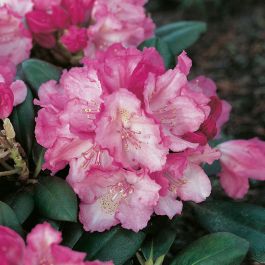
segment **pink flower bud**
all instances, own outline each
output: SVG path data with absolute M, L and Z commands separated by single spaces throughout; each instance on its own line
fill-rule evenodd
M 5 83 L 0 83 L 0 119 L 3 119 L 7 117 L 11 114 L 13 108 L 14 100 L 14 96 L 12 92 L 9 88 Z
M 44 11 L 39 10 L 35 10 L 26 14 L 27 23 L 30 29 L 33 33 L 49 33 L 55 31 L 55 28 L 52 20 L 52 16 Z
M 85 48 L 87 44 L 87 36 L 86 29 L 84 28 L 79 28 L 75 26 L 71 26 L 68 30 L 67 29 L 61 38 L 62 45 L 63 44 L 70 52 L 74 53 L 79 51 Z

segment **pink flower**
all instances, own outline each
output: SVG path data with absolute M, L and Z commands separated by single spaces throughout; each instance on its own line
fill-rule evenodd
M 97 113 L 100 111 L 102 89 L 97 77 L 96 72 L 92 69 L 85 68 L 73 68 L 69 71 L 63 73 L 59 85 L 54 81 L 50 81 L 42 85 L 39 90 L 39 99 L 34 102 L 44 108 L 39 111 L 36 121 L 36 127 L 35 131 L 37 142 L 48 149 L 45 155 L 46 162 L 43 168 L 48 168 L 55 172 L 65 167 L 72 159 L 80 157 L 93 145 L 94 132 L 96 127 L 95 122 Z
M 3 119 L 8 117 L 11 113 L 13 109 L 14 100 L 14 96 L 12 92 L 5 84 L 6 83 L 0 83 L 0 119 Z
M 25 265 L 31 265 L 46 264 L 44 263 L 58 265 L 64 264 L 83 265 L 85 264 L 84 260 L 86 254 L 74 251 L 66 247 L 58 245 L 62 240 L 61 233 L 53 229 L 48 223 L 43 223 L 45 224 L 40 224 L 35 227 L 30 233 L 27 237 L 27 245 L 25 255 Z
M 122 169 L 114 171 L 103 171 L 95 169 L 89 172 L 84 180 L 73 186 L 81 199 L 80 210 L 80 220 L 83 224 L 86 231 L 97 231 L 101 232 L 119 223 L 125 228 L 130 229 L 137 232 L 146 226 L 153 212 L 153 208 L 157 203 L 159 196 L 158 192 L 160 188 L 146 173 L 138 173 L 127 171 Z
M 9 228 L 0 225 L 0 251 L 1 265 L 37 265 L 42 264 L 65 265 L 112 265 L 112 262 L 103 263 L 98 261 L 90 262 L 84 262 L 85 253 L 78 252 L 74 251 L 67 247 L 59 245 L 61 243 L 62 239 L 61 233 L 52 228 L 50 224 L 46 223 L 38 224 L 27 236 L 27 243 L 26 247 L 22 238 L 15 232 Z
M 209 97 L 201 91 L 192 88 L 186 79 L 192 63 L 184 51 L 179 58 L 179 62 L 175 69 L 166 71 L 161 56 L 151 47 L 141 52 L 134 48 L 125 48 L 120 44 L 114 44 L 105 51 L 99 51 L 94 59 L 86 58 L 84 67 L 77 67 L 64 72 L 58 85 L 54 80 L 42 85 L 39 91 L 39 99 L 34 102 L 41 106 L 36 123 L 36 140 L 46 148 L 44 167 L 55 172 L 70 164 L 67 180 L 81 199 L 80 212 L 80 219 L 87 231 L 102 231 L 120 223 L 123 227 L 137 231 L 145 226 L 154 210 L 158 214 L 167 215 L 171 218 L 182 210 L 182 201 L 191 200 L 195 202 L 201 202 L 209 196 L 211 189 L 210 181 L 200 166 L 203 162 L 210 164 L 220 156 L 220 152 L 207 146 L 207 137 L 215 128 L 215 119 L 213 127 L 204 125 L 209 118 L 214 119 L 220 114 L 219 101 L 215 102 L 215 96 Z M 141 184 L 148 197 L 142 195 Z M 140 189 L 141 193 L 140 197 L 134 193 Z M 139 202 L 147 198 L 148 204 Z M 151 192 L 147 191 L 146 185 L 150 186 Z M 137 210 L 141 213 L 135 220 Z M 168 151 L 179 152 L 174 154 Z M 134 215 L 135 223 L 132 222 Z
M 23 239 L 15 232 L 9 228 L 2 226 L 0 226 L 0 260 L 2 265 L 24 265 L 23 260 L 25 249 L 25 245 Z
M 144 7 L 145 1 L 137 1 L 127 0 L 123 1 L 113 0 L 108 1 L 96 0 L 59 0 L 45 1 L 34 0 L 34 9 L 26 14 L 26 18 L 30 29 L 34 34 L 34 39 L 42 46 L 46 48 L 60 48 L 60 42 L 67 48 L 69 52 L 74 53 L 84 51 L 85 55 L 89 57 L 94 57 L 97 51 L 104 50 L 115 43 L 121 43 L 127 47 L 134 47 L 138 45 L 143 41 L 153 35 L 154 31 L 154 25 L 151 19 L 146 15 Z
M 156 75 L 164 73 L 165 71 L 163 60 L 158 52 L 153 48 L 146 49 L 142 52 L 134 48 L 126 48 L 119 44 L 114 44 L 103 52 L 98 52 L 96 58 L 92 60 L 88 58 L 84 59 L 84 63 L 89 66 L 93 65 L 97 70 L 99 74 L 101 82 L 107 92 L 110 93 L 116 91 L 120 88 L 126 88 L 132 92 L 141 100 L 143 100 L 143 95 L 144 85 L 149 74 L 152 73 Z
M 91 142 L 88 141 L 84 142 L 84 140 L 82 146 L 85 149 L 80 151 L 78 156 L 70 161 L 70 169 L 67 178 L 68 183 L 74 187 L 78 183 L 82 181 L 86 178 L 88 172 L 93 168 L 108 170 L 114 170 L 119 169 L 120 165 L 116 163 L 109 153 L 108 149 L 104 149 L 99 146 L 91 141 Z M 46 159 L 51 163 L 53 161 L 50 159 Z
M 72 51 L 76 52 L 83 48 L 87 45 L 87 35 L 85 29 L 79 29 L 77 26 L 88 21 L 87 12 L 89 13 L 89 9 L 91 8 L 86 1 L 80 0 L 76 1 L 70 0 L 65 0 L 61 1 L 44 1 L 42 2 L 36 1 L 34 10 L 26 14 L 27 23 L 30 29 L 34 34 L 34 39 L 42 46 L 46 48 L 52 48 L 56 45 L 57 41 L 56 36 L 58 35 L 62 36 L 60 30 L 67 29 L 67 30 L 63 37 L 63 44 L 68 48 L 70 52 Z M 74 43 L 72 39 L 78 37 L 78 41 Z M 57 34 L 58 31 L 60 34 Z
M 15 106 L 21 103 L 25 100 L 27 93 L 27 88 L 24 82 L 20 80 L 13 81 L 15 74 L 15 65 L 12 63 L 6 58 L 1 58 L 0 61 L 0 119 L 4 119 L 10 115 L 13 109 L 13 106 Z
M 222 170 L 219 175 L 221 184 L 227 194 L 231 197 L 236 199 L 243 198 L 247 192 L 249 188 L 249 178 L 259 180 L 265 180 L 265 174 L 264 176 L 265 168 L 264 162 L 265 158 L 265 142 L 255 138 L 248 140 L 233 140 L 225 142 L 216 147 L 221 151 L 222 155 L 220 159 Z
M 208 146 L 203 147 L 205 148 L 200 147 L 195 150 L 189 149 L 181 153 L 171 153 L 168 155 L 166 164 L 162 171 L 154 173 L 150 176 L 158 182 L 162 188 L 160 191 L 160 198 L 155 210 L 156 214 L 161 215 L 168 215 L 170 219 L 175 215 L 181 213 L 182 207 L 182 201 L 193 201 L 197 203 L 204 201 L 210 194 L 211 190 L 211 183 L 207 176 L 200 166 L 200 164 L 205 162 L 211 164 L 220 157 L 220 152 L 212 149 Z M 177 200 L 178 197 L 181 201 Z
M 152 171 L 161 170 L 166 161 L 167 148 L 161 144 L 162 140 L 159 127 L 152 119 L 147 117 L 141 109 L 141 102 L 130 92 L 124 89 L 120 89 L 120 90 L 111 94 L 110 96 L 106 97 L 104 103 L 105 109 L 100 119 L 97 123 L 96 136 L 95 141 L 104 148 L 107 148 L 118 163 L 119 161 L 124 167 L 137 169 L 140 167 L 145 167 Z
M 0 7 L 0 57 L 8 57 L 11 62 L 16 65 L 28 58 L 32 46 L 32 42 L 31 37 L 29 33 L 24 26 L 22 22 L 22 18 L 18 14 L 14 12 L 7 6 L 2 6 L 4 7 Z
M 27 23 L 31 31 L 31 32 L 36 33 L 46 34 L 55 31 L 55 27 L 53 23 L 52 16 L 52 15 L 45 12 L 46 11 L 38 10 L 34 10 L 26 14 Z
M 88 29 L 88 35 L 90 40 L 86 49 L 85 50 L 85 55 L 90 57 L 95 55 L 96 50 L 104 50 L 114 43 L 121 43 L 126 47 L 135 47 L 145 40 L 153 35 L 155 26 L 150 18 L 146 16 L 143 6 L 143 1 L 139 1 L 125 0 L 126 1 L 112 0 L 108 1 L 102 0 L 96 0 L 92 10 L 91 18 L 93 22 L 91 26 Z
M 66 30 L 60 40 L 65 47 L 71 52 L 74 53 L 79 51 L 85 48 L 87 44 L 87 39 L 88 39 L 85 28 L 78 28 L 74 26 L 72 26 L 67 30 Z
M 181 137 L 187 133 L 194 132 L 198 130 L 207 117 L 205 111 L 206 106 L 205 102 L 198 104 L 193 98 L 188 95 L 183 95 L 182 92 L 183 88 L 187 85 L 187 79 L 185 74 L 187 74 L 189 70 L 186 66 L 187 57 L 185 53 L 182 53 L 179 57 L 180 62 L 175 69 L 169 70 L 162 75 L 156 76 L 153 74 L 149 74 L 148 78 L 145 84 L 144 97 L 146 107 L 148 112 L 153 115 L 162 126 L 164 134 L 169 137 L 170 143 L 170 149 L 174 151 L 181 151 L 189 147 L 194 148 L 198 145 L 186 141 Z

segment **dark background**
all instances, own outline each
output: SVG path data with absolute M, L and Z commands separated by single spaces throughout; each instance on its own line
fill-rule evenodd
M 233 106 L 230 122 L 224 127 L 224 132 L 237 138 L 244 138 L 246 139 L 257 136 L 265 141 L 265 0 L 170 0 L 150 0 L 147 7 L 153 19 L 158 26 L 177 21 L 184 20 L 198 20 L 207 22 L 208 28 L 206 33 L 191 47 L 187 49 L 188 55 L 193 59 L 193 67 L 191 73 L 191 78 L 197 75 L 205 75 L 213 79 L 217 84 L 219 95 L 230 102 Z

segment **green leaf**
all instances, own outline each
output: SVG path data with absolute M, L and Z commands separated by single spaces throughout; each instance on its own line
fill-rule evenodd
M 34 119 L 35 115 L 33 105 L 33 97 L 31 92 L 28 88 L 27 95 L 27 96 L 24 102 L 14 108 L 12 113 L 10 117 L 10 119 L 14 127 L 16 134 L 16 138 L 17 140 L 22 146 L 28 155 L 31 154 L 32 145 L 34 140 L 34 126 L 35 122 Z
M 6 226 L 16 231 L 21 234 L 22 233 L 22 229 L 20 225 L 16 215 L 14 211 L 5 203 L 1 201 L 0 202 L 0 225 Z
M 142 253 L 143 253 L 146 260 L 153 260 L 153 264 L 159 257 L 164 256 L 168 252 L 176 237 L 176 230 L 171 227 L 171 221 L 167 220 L 165 221 L 160 221 L 153 225 L 157 226 L 157 228 L 151 234 L 147 235 L 146 239 L 141 247 Z
M 35 164 L 35 168 L 34 172 L 33 177 L 37 177 L 41 171 L 43 163 L 44 163 L 44 159 L 45 149 L 36 142 L 33 143 L 32 156 L 33 160 Z
M 206 31 L 207 27 L 206 23 L 197 21 L 182 21 L 178 22 L 172 23 L 161 27 L 156 30 L 156 36 L 157 36 L 167 43 L 173 52 L 174 54 L 178 54 L 185 49 L 186 49 L 191 46 L 194 42 L 196 42 L 202 33 Z
M 175 57 L 171 50 L 170 49 L 167 43 L 162 40 L 163 39 L 158 38 L 154 37 L 156 38 L 152 38 L 145 41 L 141 44 L 139 45 L 139 49 L 143 50 L 146 47 L 154 47 L 160 54 L 163 58 L 165 65 L 166 68 L 169 69 L 174 67 L 175 65 Z
M 63 236 L 63 245 L 65 245 L 71 248 L 76 244 L 81 237 L 84 232 L 83 228 L 82 227 L 79 223 L 65 223 L 62 230 Z
M 227 265 L 240 265 L 242 261 L 246 255 L 248 251 L 249 246 L 249 242 L 233 234 L 225 232 L 221 232 L 204 236 L 193 243 L 189 246 L 179 255 L 175 258 L 171 264 L 172 265 L 214 265 L 218 264 Z
M 88 258 L 92 260 L 97 259 L 104 261 L 112 260 L 115 265 L 122 265 L 134 255 L 140 247 L 145 237 L 145 233 L 141 231 L 142 232 L 135 233 L 129 230 L 123 229 L 119 227 L 116 227 L 106 232 L 100 233 L 84 233 L 81 238 L 74 247 L 75 250 L 86 252 L 88 254 Z
M 41 84 L 50 80 L 54 80 L 58 81 L 60 77 L 62 71 L 60 68 L 53 65 L 47 62 L 37 59 L 31 59 L 24 61 L 22 64 L 22 70 L 25 77 L 25 81 L 29 84 L 35 96 L 39 95 L 38 94 L 38 90 Z
M 248 240 L 250 244 L 250 252 L 253 258 L 254 259 L 259 262 L 265 262 L 265 208 L 260 207 L 255 205 L 233 202 L 217 201 L 214 201 L 201 204 L 193 204 L 197 218 L 200 224 L 206 229 L 211 232 L 230 232 Z
M 208 176 L 210 176 L 215 175 L 215 176 L 221 171 L 221 167 L 220 162 L 221 161 L 218 160 L 214 161 L 211 165 L 207 164 L 204 164 L 203 167 L 204 170 Z
M 6 202 L 14 211 L 21 225 L 22 224 L 23 224 L 32 212 L 34 208 L 34 200 L 32 196 L 29 192 L 24 191 L 22 192 L 16 193 L 9 197 L 6 201 Z
M 36 206 L 41 214 L 46 217 L 56 220 L 63 221 L 68 221 L 75 222 L 77 219 L 77 199 L 75 194 L 71 188 L 66 182 L 66 181 L 60 178 L 53 176 L 47 176 L 45 177 L 41 177 L 38 184 L 36 185 L 35 196 L 35 200 Z

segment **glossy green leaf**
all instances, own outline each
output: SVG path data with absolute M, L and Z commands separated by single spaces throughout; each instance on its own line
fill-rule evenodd
M 158 258 L 167 254 L 176 237 L 176 231 L 171 225 L 172 221 L 167 219 L 166 220 L 160 221 L 157 222 L 152 225 L 157 227 L 151 232 L 153 233 L 148 234 L 142 246 L 141 247 L 142 253 L 143 253 L 146 260 L 153 260 L 153 264 Z
M 17 217 L 15 213 L 10 206 L 5 203 L 1 201 L 0 202 L 0 225 L 6 226 L 16 231 L 21 234 L 22 233 L 22 229 L 19 222 Z
M 60 77 L 62 71 L 60 68 L 49 63 L 38 59 L 31 59 L 24 61 L 22 64 L 22 71 L 24 75 L 25 79 L 25 80 L 30 86 L 35 96 L 39 95 L 38 94 L 38 90 L 41 84 L 50 80 L 54 80 L 58 81 Z
M 211 232 L 219 232 L 223 231 L 230 232 L 249 241 L 250 245 L 250 252 L 255 260 L 259 262 L 265 262 L 265 208 L 260 207 L 255 205 L 233 202 L 217 201 L 214 201 L 201 204 L 193 204 L 197 218 L 200 224 L 206 229 Z
M 221 161 L 218 160 L 214 161 L 211 165 L 209 164 L 205 164 L 204 163 L 203 168 L 206 173 L 208 177 L 209 176 L 215 175 L 215 176 L 221 171 L 221 167 L 220 162 Z
M 172 265 L 215 265 L 219 264 L 226 265 L 240 265 L 242 261 L 246 255 L 248 251 L 249 245 L 248 241 L 237 236 L 233 234 L 225 232 L 221 232 L 208 235 L 201 238 L 194 242 L 189 246 L 180 254 L 175 258 L 171 264 Z
M 35 169 L 33 175 L 33 177 L 37 177 L 41 171 L 43 163 L 44 163 L 44 159 L 45 149 L 36 142 L 34 142 L 32 152 L 32 157 L 35 165 Z
M 160 38 L 167 43 L 173 52 L 175 54 L 179 54 L 182 50 L 186 49 L 191 46 L 194 42 L 196 42 L 202 33 L 206 31 L 207 27 L 206 23 L 197 21 L 182 21 L 178 22 L 172 23 L 161 27 L 156 30 L 156 36 Z
M 171 50 L 170 49 L 167 43 L 162 40 L 163 39 L 158 38 L 154 37 L 156 38 L 152 38 L 145 41 L 141 44 L 140 43 L 139 49 L 143 50 L 146 47 L 154 47 L 160 54 L 163 58 L 165 65 L 166 68 L 169 69 L 174 67 L 175 65 L 175 57 Z
M 84 232 L 84 231 L 81 224 L 77 223 L 65 223 L 63 226 L 62 230 L 63 236 L 63 245 L 65 245 L 71 248 L 76 244 L 81 237 Z
M 38 184 L 36 185 L 35 194 L 35 202 L 36 206 L 41 214 L 46 217 L 52 219 L 62 221 L 70 221 L 75 222 L 77 219 L 77 199 L 75 194 L 71 188 L 66 182 L 66 181 L 60 178 L 53 176 L 47 176 L 45 177 L 41 177 Z
M 35 115 L 33 105 L 33 97 L 31 92 L 28 88 L 26 100 L 21 104 L 15 107 L 10 117 L 10 119 L 14 127 L 16 134 L 16 139 L 22 146 L 28 155 L 30 155 L 34 139 L 34 127 L 35 123 L 34 119 Z
M 6 201 L 6 202 L 14 211 L 21 225 L 22 224 L 27 220 L 27 219 L 32 212 L 34 208 L 34 200 L 31 194 L 27 191 L 23 191 L 23 192 L 16 193 L 9 197 Z
M 142 232 L 135 233 L 130 230 L 123 229 L 119 227 L 116 227 L 106 232 L 100 233 L 84 233 L 80 239 L 74 247 L 75 250 L 86 252 L 88 254 L 88 258 L 92 260 L 97 259 L 104 261 L 112 260 L 115 265 L 122 265 L 134 255 L 140 247 L 145 237 L 145 233 L 141 231 Z

